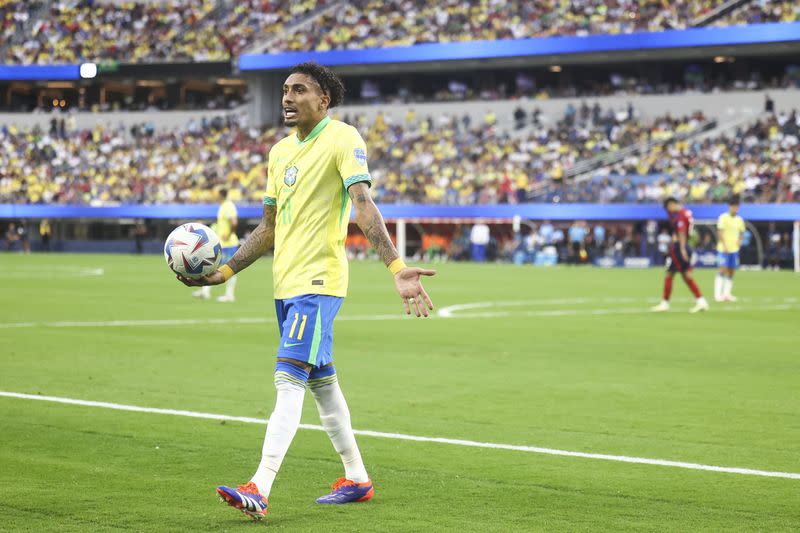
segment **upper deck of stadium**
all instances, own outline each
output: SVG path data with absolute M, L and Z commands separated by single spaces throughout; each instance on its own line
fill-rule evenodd
M 207 62 L 230 61 L 242 53 L 347 50 L 482 40 L 502 40 L 563 36 L 612 35 L 706 27 L 800 21 L 800 4 L 790 0 L 715 1 L 711 0 L 617 0 L 613 2 L 592 0 L 545 0 L 536 2 L 485 0 L 445 0 L 433 3 L 420 0 L 300 0 L 198 0 L 142 0 L 134 2 L 86 0 L 34 1 L 0 0 L 0 65 L 45 65 L 111 61 L 125 64 Z

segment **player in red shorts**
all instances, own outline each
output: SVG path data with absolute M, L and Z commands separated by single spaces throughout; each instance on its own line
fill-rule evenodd
M 693 227 L 693 219 L 692 212 L 680 204 L 676 198 L 670 197 L 664 201 L 664 207 L 667 212 L 673 239 L 666 262 L 667 271 L 664 282 L 663 299 L 661 303 L 651 309 L 655 312 L 664 312 L 669 310 L 669 300 L 671 295 L 674 273 L 679 272 L 696 299 L 696 303 L 689 313 L 695 313 L 709 310 L 709 305 L 702 295 L 696 282 L 691 274 L 692 269 L 691 260 L 691 249 L 688 244 L 688 239 Z

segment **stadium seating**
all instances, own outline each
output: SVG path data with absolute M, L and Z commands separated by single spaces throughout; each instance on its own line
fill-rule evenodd
M 481 39 L 502 39 L 602 33 L 622 33 L 687 28 L 718 4 L 710 0 L 686 0 L 669 2 L 661 0 L 617 0 L 613 2 L 547 0 L 536 2 L 513 0 L 508 2 L 453 0 L 432 3 L 422 0 L 351 0 L 329 13 L 322 13 L 310 26 L 296 32 L 283 32 L 285 28 L 327 6 L 335 4 L 335 0 L 247 0 L 242 2 L 205 0 L 168 0 L 161 2 L 98 2 L 87 0 L 51 2 L 45 9 L 42 2 L 6 1 L 0 2 L 0 30 L 7 45 L 0 50 L 2 62 L 24 64 L 113 60 L 124 63 L 196 61 L 226 61 L 260 40 L 269 39 L 271 51 L 344 49 Z M 800 9 L 795 2 L 759 0 L 738 9 L 713 23 L 719 25 L 800 20 Z M 28 12 L 36 12 L 37 19 L 28 22 Z
M 677 133 L 692 133 L 705 120 L 701 113 L 679 119 L 667 116 L 641 121 L 627 110 L 616 112 L 588 107 L 569 110 L 561 117 L 536 117 L 520 132 L 499 131 L 491 114 L 481 124 L 453 116 L 419 119 L 410 112 L 403 123 L 394 123 L 380 115 L 368 125 L 362 117 L 350 119 L 361 131 L 370 149 L 370 166 L 375 182 L 373 192 L 378 202 L 469 204 L 504 203 L 531 201 L 653 202 L 671 193 L 697 202 L 723 200 L 730 191 L 741 192 L 754 201 L 774 201 L 798 196 L 800 177 L 796 168 L 798 114 L 778 116 L 753 124 L 731 142 L 729 133 L 705 141 L 690 140 L 664 144 Z M 225 186 L 238 192 L 237 201 L 259 204 L 266 180 L 264 155 L 276 140 L 287 133 L 283 128 L 252 129 L 240 126 L 235 119 L 195 122 L 176 130 L 157 131 L 151 124 L 125 129 L 97 127 L 91 130 L 16 131 L 5 126 L 0 132 L 0 203 L 74 203 L 81 204 L 209 202 L 215 200 L 215 188 Z M 654 152 L 631 157 L 603 172 L 606 179 L 568 178 L 568 171 L 577 162 L 644 141 L 655 141 Z M 668 173 L 682 178 L 671 184 L 657 178 Z
M 10 24 L 6 32 L 16 31 L 15 42 L 5 47 L 2 58 L 5 63 L 41 64 L 112 60 L 124 63 L 152 63 L 202 61 L 226 61 L 257 39 L 279 32 L 284 25 L 303 17 L 324 4 L 327 0 L 305 0 L 301 2 L 286 0 L 250 0 L 239 2 L 208 0 L 170 0 L 159 2 L 102 3 L 88 0 L 53 2 L 29 28 L 21 24 Z M 12 2 L 10 9 L 22 11 L 23 2 Z M 145 33 L 149 39 L 140 38 Z

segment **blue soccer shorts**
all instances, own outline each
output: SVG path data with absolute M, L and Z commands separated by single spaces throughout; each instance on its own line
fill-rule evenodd
M 733 270 L 737 269 L 739 265 L 739 252 L 728 253 L 722 252 L 718 252 L 717 257 L 717 266 L 720 268 L 725 268 Z
M 277 358 L 286 358 L 304 362 L 314 367 L 321 367 L 332 363 L 333 322 L 343 302 L 343 298 L 327 295 L 309 294 L 286 299 L 276 299 L 275 303 L 280 335 L 280 344 L 277 354 Z

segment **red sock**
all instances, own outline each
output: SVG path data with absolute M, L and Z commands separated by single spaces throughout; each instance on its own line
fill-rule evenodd
M 663 297 L 664 301 L 669 301 L 671 295 L 673 279 L 673 276 L 667 275 L 664 280 Z
M 688 278 L 684 275 L 684 280 L 691 291 L 696 298 L 701 298 L 702 296 L 699 288 L 696 282 L 693 278 Z

